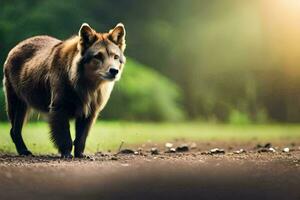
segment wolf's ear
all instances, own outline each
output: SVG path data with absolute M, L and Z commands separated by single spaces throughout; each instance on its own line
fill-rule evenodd
M 118 23 L 120 24 L 117 24 L 115 28 L 109 31 L 109 39 L 120 47 L 121 50 L 124 51 L 126 47 L 125 39 L 126 33 L 124 25 L 122 23 Z
M 88 47 L 95 41 L 96 37 L 95 32 L 96 34 L 95 30 L 92 29 L 87 23 L 83 23 L 81 26 L 78 34 L 80 38 L 80 42 L 79 43 L 81 47 L 82 48 L 84 49 Z

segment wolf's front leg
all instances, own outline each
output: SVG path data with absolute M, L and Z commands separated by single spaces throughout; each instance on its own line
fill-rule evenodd
M 75 125 L 76 133 L 76 137 L 74 143 L 75 148 L 74 149 L 74 153 L 75 157 L 81 158 L 85 157 L 83 153 L 85 148 L 86 139 L 90 129 L 93 123 L 94 119 L 94 117 L 93 116 L 89 116 L 87 117 L 80 117 L 76 119 Z
M 69 119 L 68 117 L 63 110 L 52 108 L 49 115 L 49 121 L 51 132 L 51 138 L 55 145 L 58 149 L 61 154 L 62 159 L 63 158 L 72 158 L 71 152 L 72 150 L 72 141 L 69 128 Z

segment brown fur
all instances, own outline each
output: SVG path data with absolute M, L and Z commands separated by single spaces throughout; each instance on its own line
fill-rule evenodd
M 9 52 L 7 59 L 4 65 L 4 83 L 6 98 L 8 116 L 11 122 L 12 126 L 10 133 L 19 154 L 24 155 L 30 155 L 31 153 L 27 148 L 22 138 L 21 131 L 27 112 L 30 107 L 42 112 L 48 113 L 52 139 L 55 145 L 63 157 L 71 157 L 72 143 L 69 128 L 69 119 L 75 118 L 76 136 L 74 143 L 75 148 L 74 153 L 76 157 L 82 157 L 88 132 L 94 121 L 107 102 L 115 81 L 119 79 L 125 62 L 125 58 L 123 54 L 125 47 L 125 30 L 123 25 L 119 24 L 108 33 L 98 33 L 86 24 L 82 24 L 78 35 L 63 41 L 47 36 L 41 36 L 33 37 L 21 42 Z

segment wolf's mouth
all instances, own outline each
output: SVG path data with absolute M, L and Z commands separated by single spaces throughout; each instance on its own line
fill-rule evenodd
M 101 74 L 101 78 L 104 80 L 113 81 L 116 79 L 116 76 L 109 73 L 102 75 Z

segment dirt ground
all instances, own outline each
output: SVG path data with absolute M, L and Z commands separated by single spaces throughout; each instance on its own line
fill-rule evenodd
M 125 149 L 119 154 L 99 152 L 84 159 L 62 160 L 56 155 L 28 157 L 19 157 L 14 155 L 0 154 L 0 199 L 127 199 L 232 199 L 277 199 L 300 200 L 300 143 L 294 143 L 288 142 L 276 144 L 236 143 L 187 143 L 187 148 L 179 149 L 174 153 L 164 152 L 171 150 L 163 144 L 156 146 L 158 153 L 153 149 L 153 155 L 150 151 L 151 146 L 143 145 L 134 147 L 135 153 Z M 215 147 L 224 148 L 225 154 L 221 149 L 209 151 Z M 179 143 L 172 144 L 175 148 L 181 144 Z M 282 152 L 285 147 L 289 148 L 286 152 Z M 235 152 L 241 148 L 245 151 Z

